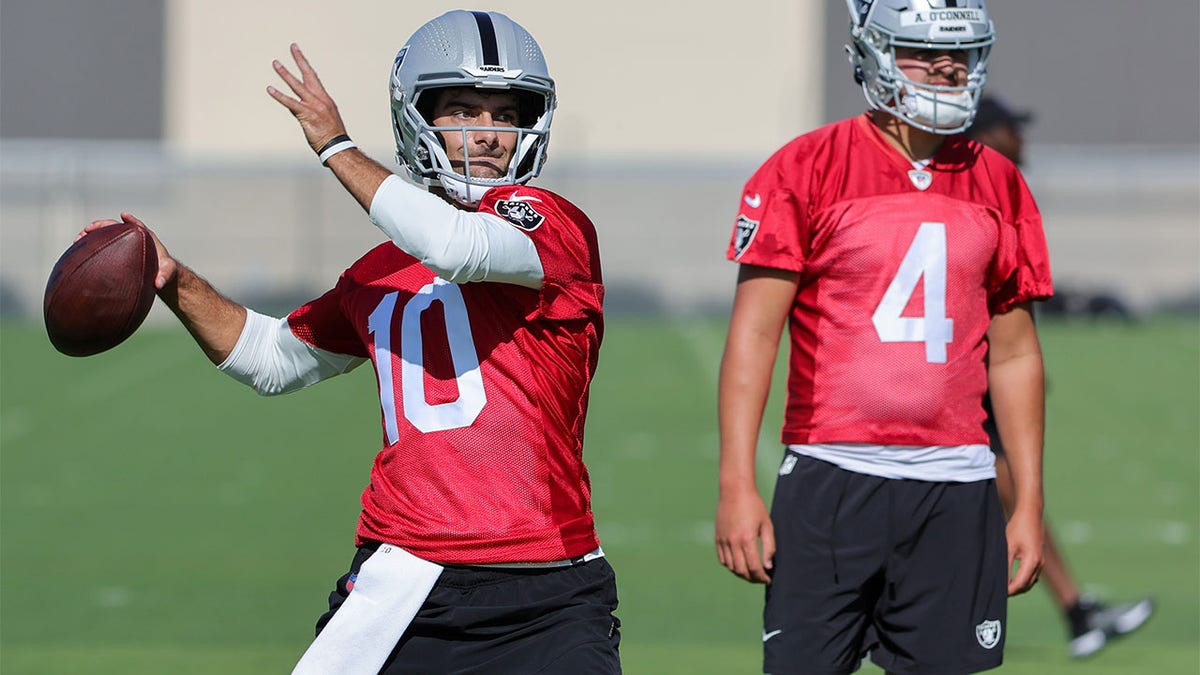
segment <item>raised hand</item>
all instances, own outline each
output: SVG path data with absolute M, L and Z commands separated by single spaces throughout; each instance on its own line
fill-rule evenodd
M 278 60 L 273 61 L 272 66 L 294 94 L 294 98 L 271 86 L 267 86 L 267 93 L 292 113 L 300 124 L 307 141 L 315 153 L 319 151 L 332 139 L 347 132 L 335 102 L 325 89 L 318 76 L 298 46 L 294 42 L 289 48 L 299 71 L 299 78 Z

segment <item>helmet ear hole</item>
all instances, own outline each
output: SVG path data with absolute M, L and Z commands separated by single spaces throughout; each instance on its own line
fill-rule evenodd
M 531 173 L 538 167 L 536 166 L 539 161 L 544 161 L 544 145 L 537 142 L 533 143 L 530 147 L 525 147 L 527 142 L 519 138 L 518 143 L 518 156 L 519 164 L 516 170 L 516 176 L 525 175 Z
M 532 91 L 516 89 L 518 104 L 518 126 L 525 128 L 532 128 L 547 110 L 547 100 L 545 95 Z
M 419 92 L 413 105 L 420 117 L 423 123 L 428 127 L 434 127 L 434 113 L 440 93 L 439 88 L 432 88 Z M 436 132 L 432 134 L 444 151 L 446 148 L 446 141 L 443 133 Z M 418 147 L 419 151 L 427 153 L 428 151 Z
M 438 89 L 428 89 L 419 92 L 413 105 L 419 114 L 423 122 L 428 125 L 433 126 L 433 121 L 434 109 L 437 103 L 438 93 Z

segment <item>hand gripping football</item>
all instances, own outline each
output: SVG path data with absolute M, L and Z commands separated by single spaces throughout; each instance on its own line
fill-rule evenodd
M 111 349 L 129 337 L 144 321 L 154 301 L 158 261 L 154 239 L 145 228 L 135 224 L 123 222 L 92 231 L 77 241 L 61 255 L 51 271 L 45 292 L 43 309 L 46 329 L 51 342 L 58 351 L 69 356 L 89 356 Z

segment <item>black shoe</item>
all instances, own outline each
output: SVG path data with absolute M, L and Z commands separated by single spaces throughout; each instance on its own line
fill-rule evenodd
M 1154 600 L 1148 597 L 1135 602 L 1112 605 L 1106 605 L 1086 596 L 1081 596 L 1076 605 L 1068 613 L 1071 634 L 1070 649 L 1071 657 L 1082 658 L 1093 655 L 1104 647 L 1109 639 L 1132 632 L 1144 624 L 1154 612 Z

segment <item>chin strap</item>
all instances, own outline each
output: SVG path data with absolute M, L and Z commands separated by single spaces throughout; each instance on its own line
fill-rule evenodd
M 508 183 L 498 183 L 494 185 L 478 185 L 439 173 L 438 182 L 448 195 L 457 202 L 465 206 L 472 207 L 477 206 L 489 189 Z

